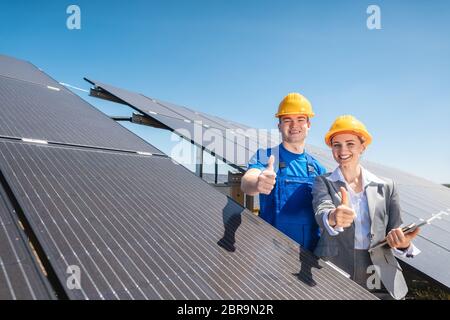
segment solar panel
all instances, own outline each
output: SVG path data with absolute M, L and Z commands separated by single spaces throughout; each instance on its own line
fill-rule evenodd
M 364 166 L 378 176 L 393 179 L 398 185 L 403 216 L 405 224 L 415 222 L 420 218 L 425 219 L 434 213 L 450 208 L 450 189 L 402 171 L 373 163 L 368 161 L 362 161 Z M 428 253 L 422 254 L 413 259 L 402 259 L 407 263 L 441 283 L 450 288 L 450 274 L 445 270 L 450 264 L 450 217 L 445 217 L 434 226 L 428 226 L 422 229 L 418 242 L 421 246 L 422 251 Z M 118 97 L 137 110 L 157 120 L 180 133 L 184 130 L 189 132 L 195 143 L 204 147 L 209 151 L 217 151 L 210 148 L 210 141 L 194 136 L 194 126 L 177 117 L 172 118 L 150 112 L 151 107 L 147 106 L 146 101 L 157 101 L 149 98 L 138 105 L 135 101 L 137 96 L 143 97 L 143 95 L 114 87 L 100 82 L 88 80 L 92 84 L 103 89 L 113 96 Z M 267 141 L 269 146 L 277 144 L 279 140 L 275 137 L 270 137 L 266 139 L 260 139 L 255 135 L 250 135 L 249 139 L 242 143 L 246 148 L 238 148 L 238 144 L 224 148 L 216 153 L 219 158 L 238 167 L 246 167 L 249 158 L 255 153 L 258 148 L 268 146 L 260 145 L 260 141 Z M 247 130 L 252 128 L 214 116 L 158 100 L 158 105 L 168 107 L 161 110 L 168 110 L 189 120 L 197 119 L 216 127 L 222 133 L 230 129 L 238 129 Z M 329 170 L 335 170 L 336 163 L 329 151 L 308 144 L 305 149 L 316 158 Z M 223 146 L 234 139 L 223 140 Z
M 4 55 L 0 55 L 0 76 L 6 77 L 29 82 L 45 86 L 50 86 L 56 88 L 63 89 L 63 86 L 40 70 L 32 64 L 26 61 L 20 60 L 10 57 Z
M 234 166 L 246 166 L 248 160 L 257 150 L 257 143 L 251 143 L 247 140 L 241 139 L 241 144 L 236 143 L 236 137 L 226 133 L 216 128 L 211 128 L 205 129 L 199 124 L 185 121 L 160 115 L 153 115 L 152 117 L 167 126 L 174 129 L 175 133 L 193 142 L 199 146 L 203 147 L 220 159 Z
M 60 143 L 71 144 L 156 153 L 162 154 L 161 152 L 103 114 L 77 96 L 66 89 L 58 91 L 36 84 L 0 76 L 0 111 L 2 115 L 0 119 L 0 136 L 6 137 L 45 140 Z
M 61 283 L 66 284 L 68 275 L 66 271 L 69 266 L 80 268 L 80 288 L 65 289 L 69 298 L 80 299 L 374 299 L 372 295 L 325 264 L 320 270 L 313 267 L 317 263 L 309 252 L 301 251 L 301 264 L 298 245 L 218 191 L 169 158 L 72 147 L 32 144 L 15 141 L 0 141 L 0 168 L 43 247 Z
M 266 142 L 267 138 L 265 136 L 258 140 L 258 136 L 247 128 L 243 126 L 239 127 L 232 123 L 226 123 L 222 119 L 191 110 L 185 107 L 179 106 L 166 102 L 149 98 L 137 93 L 122 89 L 104 83 L 84 78 L 89 82 L 104 91 L 117 98 L 136 110 L 156 120 L 170 128 L 174 132 L 184 137 L 218 156 L 221 160 L 238 167 L 245 167 L 249 159 L 256 151 L 260 142 Z M 270 145 L 274 144 L 272 140 L 268 140 Z M 215 139 L 208 139 L 213 135 Z M 189 132 L 189 136 L 185 135 Z
M 46 279 L 43 273 L 35 260 L 32 256 L 31 249 L 24 233 L 17 222 L 18 218 L 6 193 L 3 187 L 0 186 L 0 300 L 33 299 L 50 299 L 54 298 Z

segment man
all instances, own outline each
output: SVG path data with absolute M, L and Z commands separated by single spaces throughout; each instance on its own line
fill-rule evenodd
M 243 192 L 249 195 L 255 195 L 260 194 L 260 217 L 296 241 L 305 248 L 313 252 L 319 238 L 319 228 L 315 220 L 312 205 L 312 187 L 315 177 L 326 173 L 326 169 L 316 160 L 305 151 L 305 141 L 311 126 L 310 120 L 314 115 L 310 102 L 303 96 L 297 93 L 290 93 L 282 101 L 279 106 L 278 112 L 275 116 L 279 119 L 278 127 L 282 137 L 282 143 L 274 148 L 258 150 L 249 163 L 248 170 L 242 178 L 241 188 Z

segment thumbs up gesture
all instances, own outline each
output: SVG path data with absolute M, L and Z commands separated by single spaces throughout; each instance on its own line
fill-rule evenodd
M 257 184 L 257 190 L 259 193 L 266 194 L 266 195 L 270 194 L 275 184 L 276 180 L 276 174 L 274 170 L 274 159 L 275 161 L 274 155 L 271 155 L 268 161 L 267 167 L 261 173 L 258 177 Z
M 348 195 L 346 189 L 342 187 L 340 188 L 341 198 L 341 204 L 334 210 L 329 214 L 329 224 L 333 227 L 337 227 L 346 228 L 350 226 L 356 217 L 356 213 L 349 205 Z

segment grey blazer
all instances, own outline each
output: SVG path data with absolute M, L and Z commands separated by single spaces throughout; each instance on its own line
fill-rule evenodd
M 321 236 L 314 253 L 319 257 L 326 258 L 351 275 L 353 274 L 353 259 L 355 231 L 354 223 L 338 235 L 332 237 L 325 228 L 322 216 L 341 204 L 340 187 L 346 188 L 345 183 L 340 181 L 334 182 L 326 178 L 332 174 L 328 173 L 316 178 L 313 188 L 313 206 L 316 220 L 321 229 Z M 387 234 L 391 229 L 399 227 L 402 223 L 398 194 L 394 182 L 390 180 L 383 183 L 371 182 L 366 187 L 366 193 L 371 221 L 371 246 L 384 239 Z M 408 290 L 401 268 L 391 249 L 385 246 L 374 250 L 370 253 L 370 257 L 377 273 L 384 286 L 394 298 L 401 299 L 405 296 Z

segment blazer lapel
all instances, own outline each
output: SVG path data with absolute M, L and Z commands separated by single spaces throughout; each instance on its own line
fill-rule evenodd
M 340 181 L 334 181 L 329 185 L 331 185 L 334 190 L 334 191 L 337 195 L 338 200 L 339 198 L 339 203 L 341 203 L 342 199 L 341 195 L 340 194 L 340 187 L 344 187 L 346 190 L 346 184 L 344 182 Z M 339 205 L 338 203 L 336 206 Z
M 370 215 L 371 223 L 372 229 L 374 225 L 372 222 L 374 221 L 376 207 L 376 203 L 378 188 L 378 184 L 372 183 L 370 183 L 366 188 L 366 195 L 368 203 L 369 215 Z M 373 234 L 373 229 L 372 232 Z

